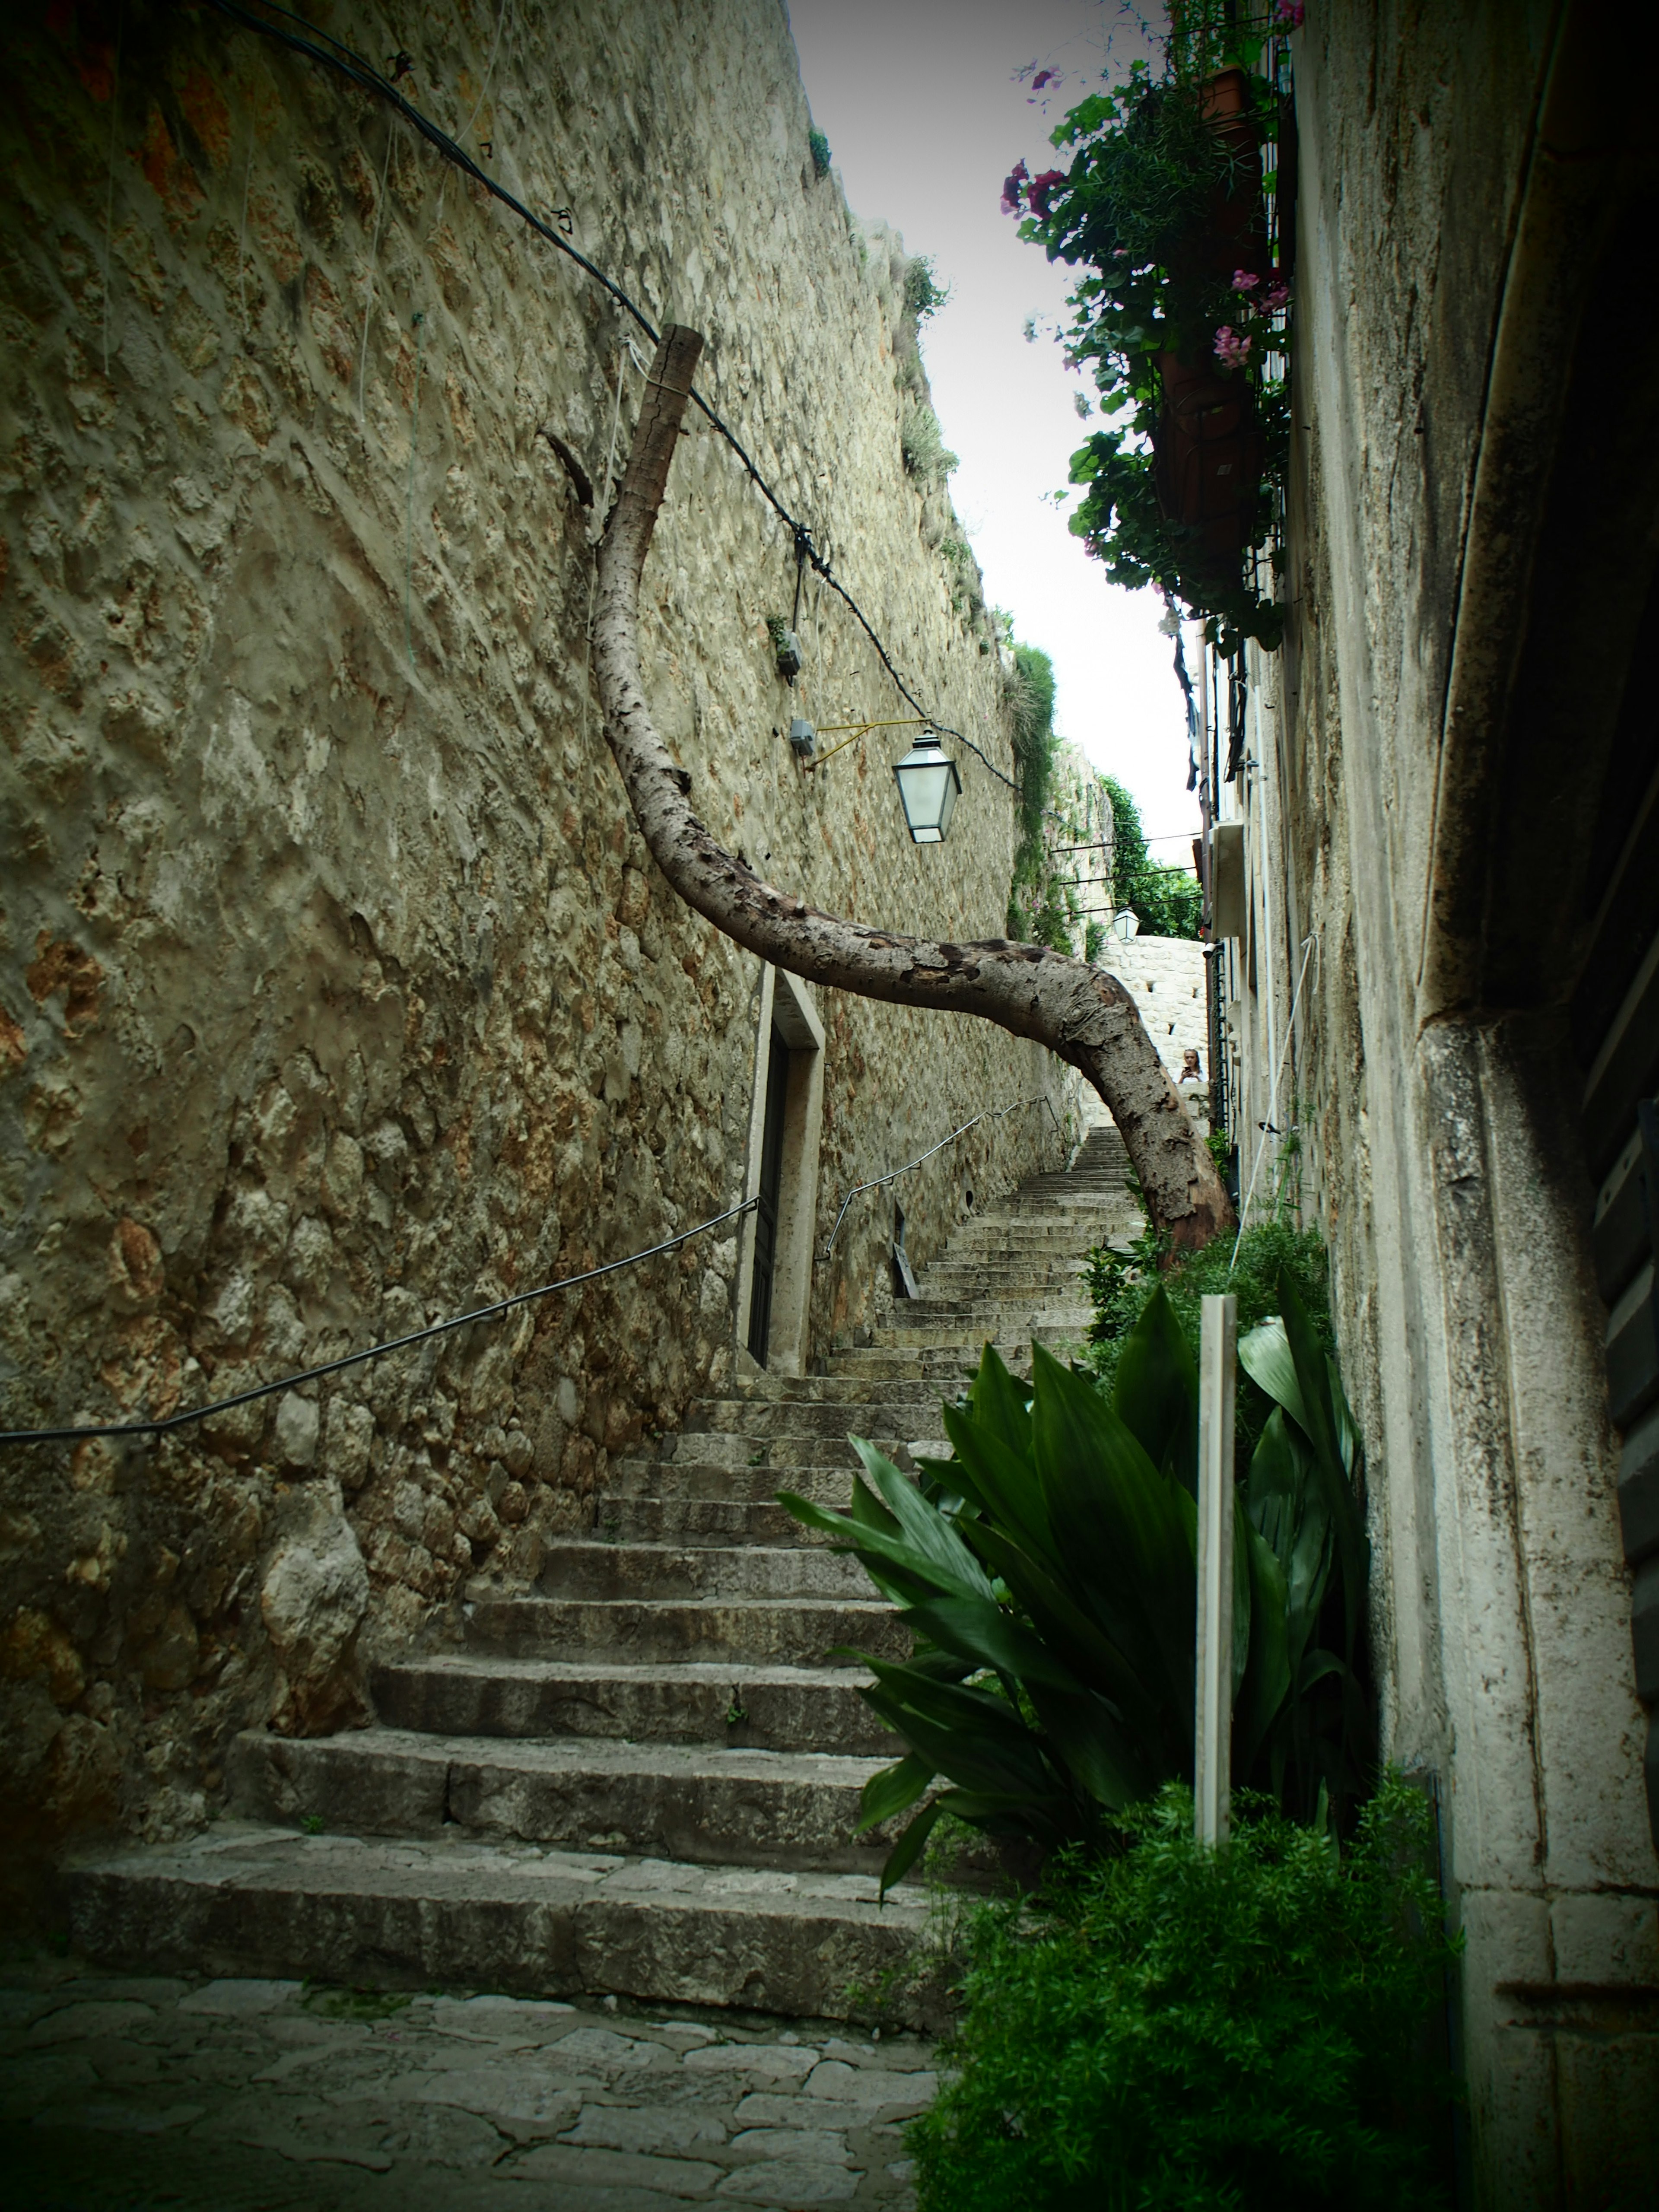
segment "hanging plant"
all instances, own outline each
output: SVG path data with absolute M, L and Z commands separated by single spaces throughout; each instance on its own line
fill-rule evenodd
M 1290 283 L 1274 253 L 1264 194 L 1263 147 L 1279 131 L 1279 98 L 1273 81 L 1226 55 L 1259 61 L 1265 34 L 1223 44 L 1188 29 L 1159 80 L 1138 62 L 1123 87 L 1092 94 L 1070 111 L 1052 141 L 1071 155 L 1069 168 L 1030 173 L 1021 161 L 1004 181 L 1003 208 L 1024 216 L 1020 234 L 1083 273 L 1072 295 L 1066 360 L 1093 376 L 1105 422 L 1073 459 L 1072 480 L 1086 489 L 1070 524 L 1114 581 L 1135 589 L 1153 583 L 1182 600 L 1224 653 L 1248 636 L 1275 647 L 1282 631 L 1283 611 L 1248 578 L 1246 556 L 1272 530 L 1287 462 Z

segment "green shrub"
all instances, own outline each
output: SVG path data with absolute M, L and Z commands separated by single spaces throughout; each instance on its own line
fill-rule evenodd
M 1280 1310 L 1279 1282 L 1282 1271 L 1292 1280 L 1323 1351 L 1334 1354 L 1335 1343 L 1329 1310 L 1328 1256 L 1316 1232 L 1268 1220 L 1245 1231 L 1233 1266 L 1234 1237 L 1223 1237 L 1162 1270 L 1168 1247 L 1153 1231 L 1142 1234 L 1125 1252 L 1098 1247 L 1087 1256 L 1085 1277 L 1094 1312 L 1083 1364 L 1109 1395 L 1127 1338 L 1160 1286 L 1165 1291 L 1177 1322 L 1195 1358 L 1199 1346 L 1201 1297 L 1232 1292 L 1237 1299 L 1237 1328 L 1240 1337 Z M 1272 1409 L 1271 1401 L 1247 1378 L 1241 1378 L 1237 1403 L 1238 1464 L 1243 1473 Z
M 1217 1851 L 1193 1841 L 1191 1797 L 1173 1785 L 1135 1820 L 1133 1846 L 1118 1857 L 1064 1868 L 1037 1899 L 983 1905 L 970 1915 L 963 2012 L 949 2056 L 954 2069 L 934 2106 L 908 2129 L 923 2212 L 1191 2212 L 1199 2206 L 1277 2212 L 1437 2206 L 1449 2074 L 1421 2054 L 1455 1950 L 1443 1936 L 1427 1802 L 1397 1777 L 1386 1777 L 1341 1855 L 1325 1834 L 1236 1800 L 1233 1839 Z
M 822 131 L 815 128 L 809 131 L 808 144 L 815 175 L 820 181 L 830 174 L 831 165 L 831 153 L 827 137 Z

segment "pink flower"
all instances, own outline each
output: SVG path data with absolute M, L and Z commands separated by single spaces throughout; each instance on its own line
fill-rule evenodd
M 1290 298 L 1289 286 L 1282 280 L 1277 280 L 1264 295 L 1261 303 L 1265 310 L 1270 313 L 1276 312 L 1287 305 Z
M 1304 23 L 1306 10 L 1302 0 L 1276 0 L 1274 20 L 1278 27 L 1289 30 L 1299 29 Z
M 1024 186 L 1029 180 L 1029 171 L 1022 158 L 1005 179 L 1000 203 L 1001 211 L 1006 215 L 1020 213 Z
M 1048 196 L 1055 187 L 1066 184 L 1066 173 L 1056 170 L 1048 170 L 1030 179 L 1027 197 L 1030 213 L 1039 218 L 1046 218 L 1048 213 Z
M 1254 289 L 1261 281 L 1258 276 L 1243 269 L 1235 270 L 1232 281 L 1232 287 L 1236 292 L 1244 293 Z
M 1213 350 L 1217 358 L 1228 368 L 1241 368 L 1247 366 L 1253 343 L 1251 337 L 1237 335 L 1231 327 L 1224 325 L 1217 330 Z
M 1047 85 L 1060 82 L 1062 73 L 1054 69 L 1045 68 L 1036 73 L 1031 81 L 1032 90 L 1034 94 L 1040 91 Z

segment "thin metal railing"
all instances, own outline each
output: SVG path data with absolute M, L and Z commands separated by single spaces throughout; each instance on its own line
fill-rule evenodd
M 679 1249 L 689 1241 L 751 1211 L 759 1201 L 752 1198 L 651 1248 L 416 1330 L 400 1337 L 252 1388 L 198 1407 L 152 1419 L 0 1431 L 0 1445 L 161 1434 L 277 1393 L 312 1382 L 344 1370 L 477 1322 L 491 1320 L 520 1307 Z
M 1046 1091 L 999 1109 L 988 1109 L 961 1125 L 915 1159 L 877 1178 L 856 1185 L 848 1191 L 823 1249 L 814 1257 L 816 1264 L 826 1264 L 832 1255 L 840 1229 L 854 1199 L 868 1191 L 884 1187 L 924 1164 L 959 1137 L 985 1121 L 1004 1118 L 1027 1107 L 1041 1103 L 1047 1107 L 1065 1152 L 1068 1139 Z

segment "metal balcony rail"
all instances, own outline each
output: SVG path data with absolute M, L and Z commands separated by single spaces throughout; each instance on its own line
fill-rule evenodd
M 155 1419 L 33 1429 L 0 1431 L 0 1445 L 162 1434 L 283 1391 L 289 1390 L 473 1324 L 491 1321 L 520 1307 L 678 1249 L 688 1242 L 754 1209 L 759 1200 L 751 1198 L 651 1248 L 416 1330 L 404 1335 L 196 1407 Z
M 1063 1154 L 1067 1148 L 1068 1139 L 1046 1091 L 999 1109 L 988 1109 L 961 1125 L 915 1159 L 877 1178 L 859 1184 L 848 1191 L 823 1249 L 815 1256 L 816 1264 L 826 1264 L 832 1255 L 838 1235 L 849 1207 L 857 1197 L 870 1190 L 883 1188 L 919 1167 L 957 1139 L 983 1121 L 1002 1118 L 1039 1103 L 1046 1106 L 1060 1138 Z

